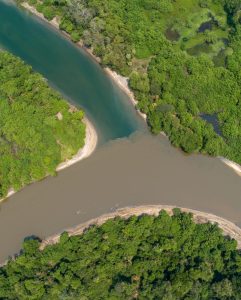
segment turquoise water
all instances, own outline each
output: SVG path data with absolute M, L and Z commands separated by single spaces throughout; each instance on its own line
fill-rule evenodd
M 47 25 L 44 21 L 38 19 L 22 9 L 17 8 L 15 5 L 8 5 L 10 2 L 0 0 L 0 46 L 21 58 L 48 79 L 49 83 L 60 91 L 67 98 L 76 105 L 82 107 L 94 124 L 102 141 L 106 141 L 117 138 L 126 137 L 143 127 L 143 123 L 130 103 L 127 96 L 121 91 L 103 71 L 99 65 L 83 50 L 79 48 L 65 38 L 56 30 Z

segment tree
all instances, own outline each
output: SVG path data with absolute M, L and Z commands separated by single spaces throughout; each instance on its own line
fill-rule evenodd
M 217 225 L 209 223 L 199 224 L 194 223 L 190 213 L 183 213 L 178 209 L 174 209 L 172 217 L 165 211 L 161 211 L 158 216 L 143 215 L 123 219 L 119 217 L 107 221 L 100 226 L 90 226 L 82 235 L 70 236 L 66 233 L 62 234 L 60 240 L 57 244 L 46 246 L 43 251 L 38 249 L 39 244 L 33 240 L 24 241 L 24 251 L 15 260 L 11 260 L 4 266 L 0 267 L 0 298 L 6 299 L 55 299 L 59 298 L 78 299 L 145 299 L 229 299 L 239 299 L 241 294 L 240 286 L 241 270 L 241 255 L 236 242 L 222 235 L 222 231 Z

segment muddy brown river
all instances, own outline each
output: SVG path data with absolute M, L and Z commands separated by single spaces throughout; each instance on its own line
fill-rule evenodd
M 0 0 L 0 46 L 21 57 L 47 78 L 51 84 L 57 88 L 74 103 L 83 107 L 95 125 L 102 141 L 95 153 L 90 157 L 62 171 L 54 178 L 49 177 L 42 181 L 28 186 L 4 202 L 0 204 L 0 262 L 4 261 L 8 256 L 16 253 L 20 250 L 22 241 L 27 236 L 35 235 L 43 238 L 61 231 L 65 229 L 121 207 L 150 204 L 164 204 L 175 205 L 213 213 L 241 225 L 241 178 L 219 160 L 199 155 L 187 156 L 170 146 L 168 140 L 162 136 L 154 137 L 146 132 L 145 127 L 128 101 L 127 96 L 117 88 L 102 71 L 98 65 L 89 58 L 85 53 L 63 38 L 60 34 L 16 7 L 7 5 L 5 1 Z
M 121 207 L 148 204 L 167 204 L 190 208 L 213 213 L 228 219 L 239 225 L 241 224 L 241 179 L 236 174 L 219 160 L 198 155 L 185 156 L 179 151 L 170 146 L 166 138 L 162 137 L 153 137 L 147 134 L 140 133 L 133 136 L 108 143 L 100 147 L 91 157 L 76 164 L 60 172 L 57 177 L 50 177 L 40 182 L 32 184 L 16 194 L 1 205 L 0 216 L 0 238 L 1 242 L 0 261 L 4 260 L 8 255 L 16 253 L 20 248 L 23 238 L 32 235 L 36 235 L 43 238 L 85 221 Z

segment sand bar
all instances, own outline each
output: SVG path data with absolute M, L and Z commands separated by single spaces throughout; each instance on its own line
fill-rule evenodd
M 75 155 L 70 159 L 66 160 L 66 161 L 61 163 L 57 166 L 56 171 L 60 171 L 88 157 L 95 151 L 98 141 L 98 137 L 95 129 L 92 123 L 85 117 L 84 116 L 83 122 L 86 126 L 86 130 L 85 143 L 84 147 L 79 150 L 76 155 Z M 6 197 L 2 198 L 0 201 L 1 202 L 5 200 L 16 193 L 13 188 L 11 188 L 8 193 Z
M 83 120 L 83 121 L 86 125 L 86 132 L 85 143 L 84 147 L 80 149 L 76 155 L 75 155 L 70 159 L 65 162 L 63 162 L 57 167 L 56 171 L 59 171 L 64 169 L 78 162 L 79 161 L 84 159 L 90 156 L 94 151 L 97 145 L 98 139 L 97 134 L 94 127 L 90 121 L 85 117 Z
M 133 215 L 137 215 L 138 216 L 143 214 L 154 215 L 158 215 L 161 210 L 165 210 L 169 215 L 173 214 L 172 210 L 177 206 L 161 205 L 148 205 L 146 206 L 129 207 L 118 209 L 112 213 L 105 214 L 99 217 L 78 225 L 72 228 L 67 229 L 66 232 L 68 232 L 70 236 L 81 235 L 89 226 L 94 225 L 100 225 L 104 223 L 109 219 L 112 219 L 118 216 L 123 218 L 127 218 Z M 225 219 L 210 213 L 203 212 L 186 208 L 180 208 L 182 212 L 191 213 L 193 214 L 193 220 L 197 223 L 206 223 L 208 222 L 213 223 L 217 223 L 222 230 L 225 236 L 229 236 L 237 241 L 238 249 L 241 249 L 241 229 L 233 223 Z M 54 244 L 58 242 L 61 234 L 57 234 L 42 241 L 40 249 L 44 249 L 48 245 Z

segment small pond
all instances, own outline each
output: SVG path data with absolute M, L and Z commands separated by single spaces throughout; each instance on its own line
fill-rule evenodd
M 214 24 L 213 20 L 208 20 L 210 21 L 207 21 L 201 24 L 198 30 L 198 33 L 202 33 L 206 31 L 207 30 L 212 30 Z
M 222 132 L 219 124 L 218 117 L 216 113 L 212 114 L 206 114 L 202 113 L 204 114 L 200 114 L 200 117 L 204 120 L 211 124 L 213 126 L 214 130 L 218 135 L 222 136 Z

